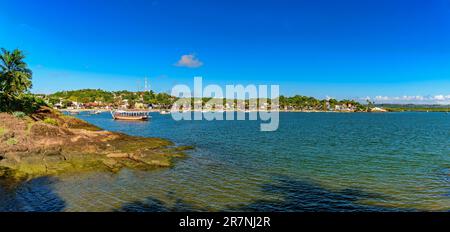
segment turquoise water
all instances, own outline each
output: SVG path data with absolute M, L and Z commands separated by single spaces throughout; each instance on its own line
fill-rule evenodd
M 351 114 L 329 113 L 280 113 L 280 129 L 275 132 L 259 132 L 259 121 L 173 121 L 170 115 L 152 114 L 153 118 L 150 122 L 120 122 L 111 120 L 109 113 L 91 116 L 83 115 L 79 117 L 105 129 L 134 135 L 167 138 L 180 145 L 192 145 L 196 146 L 187 159 L 178 160 L 174 168 L 148 172 L 124 170 L 117 174 L 103 173 L 90 173 L 79 176 L 66 176 L 55 178 L 39 178 L 10 189 L 0 189 L 0 210 L 41 211 L 411 211 L 450 211 L 450 116 L 443 113 L 395 113 L 375 114 L 357 113 Z

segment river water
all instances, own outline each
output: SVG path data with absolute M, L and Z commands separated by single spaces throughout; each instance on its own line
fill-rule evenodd
M 444 113 L 385 113 L 381 114 L 357 113 L 280 113 L 280 128 L 274 132 L 260 132 L 260 121 L 173 121 L 170 115 L 153 114 L 150 122 L 125 122 L 113 121 L 108 113 L 90 116 L 82 113 L 79 117 L 106 130 L 122 132 L 132 135 L 167 138 L 179 145 L 193 145 L 197 148 L 188 154 L 188 158 L 177 160 L 174 168 L 148 172 L 124 170 L 117 174 L 105 173 L 87 173 L 75 176 L 43 177 L 12 187 L 0 187 L 0 211 L 228 211 L 446 211 L 450 210 L 450 116 Z

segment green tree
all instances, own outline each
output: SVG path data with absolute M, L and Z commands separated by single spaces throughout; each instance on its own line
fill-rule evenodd
M 373 102 L 368 99 L 366 100 L 367 102 L 367 111 L 369 112 L 375 107 L 375 103 Z
M 3 48 L 2 47 L 0 57 L 0 91 L 8 97 L 16 97 L 22 93 L 27 92 L 32 86 L 32 72 L 24 61 L 25 57 L 22 51 L 17 49 L 11 52 Z
M 331 108 L 334 109 L 336 105 L 338 105 L 339 102 L 335 99 L 329 99 L 328 101 Z
M 0 97 L 1 105 L 7 108 L 1 110 L 12 110 L 13 107 L 18 108 L 23 102 L 18 102 L 19 98 L 25 93 L 32 87 L 32 71 L 28 67 L 28 65 L 24 62 L 25 56 L 23 52 L 17 49 L 13 50 L 12 52 L 2 48 L 0 55 Z

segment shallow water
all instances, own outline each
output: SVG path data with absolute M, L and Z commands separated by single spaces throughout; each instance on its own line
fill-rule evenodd
M 174 168 L 147 172 L 124 170 L 117 174 L 103 173 L 91 173 L 75 176 L 66 176 L 55 178 L 40 178 L 12 187 L 0 187 L 0 211 L 6 211 L 388 211 L 431 210 L 450 211 L 450 117 L 443 113 L 397 113 L 375 114 L 358 113 L 352 114 L 326 113 L 280 113 L 280 129 L 275 132 L 259 132 L 259 121 L 173 121 L 170 115 L 152 114 L 153 118 L 150 122 L 114 122 L 108 112 L 100 115 L 80 115 L 79 117 L 107 130 L 118 131 L 133 135 L 167 138 L 180 145 L 195 145 L 196 149 L 186 159 L 178 160 Z

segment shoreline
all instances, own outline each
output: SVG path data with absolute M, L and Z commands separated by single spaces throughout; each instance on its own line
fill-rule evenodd
M 427 110 L 404 110 L 386 109 L 386 111 L 374 111 L 370 112 L 360 111 L 321 111 L 313 110 L 309 111 L 305 110 L 280 110 L 277 112 L 284 113 L 387 113 L 410 112 L 434 113 L 449 113 L 449 111 L 444 109 L 432 110 L 433 109 Z M 265 112 L 274 112 L 272 111 L 263 110 L 257 111 L 246 111 L 232 110 L 216 111 L 210 110 L 212 111 L 196 110 L 190 110 L 184 112 L 191 112 L 214 113 L 238 112 L 250 113 Z M 109 112 L 112 110 L 102 109 L 58 109 L 59 112 L 75 113 L 100 111 L 102 113 Z M 130 109 L 130 111 L 142 111 L 154 113 L 159 113 L 163 111 L 167 111 L 170 112 L 170 109 L 152 109 L 148 110 Z
M 189 146 L 177 146 L 167 139 L 139 137 L 104 130 L 77 118 L 61 114 L 49 108 L 44 108 L 32 115 L 19 118 L 9 113 L 0 113 L 0 178 L 15 180 L 21 180 L 34 178 L 42 176 L 52 176 L 67 173 L 75 173 L 93 171 L 117 172 L 125 168 L 143 170 L 152 170 L 160 168 L 168 168 L 174 166 L 174 159 L 186 157 L 185 151 L 194 149 Z

